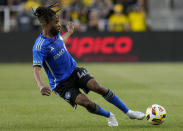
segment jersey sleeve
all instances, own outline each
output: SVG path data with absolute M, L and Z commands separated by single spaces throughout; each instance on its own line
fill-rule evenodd
M 42 66 L 43 64 L 43 62 L 47 56 L 47 51 L 44 49 L 39 50 L 33 49 L 33 66 L 37 65 Z

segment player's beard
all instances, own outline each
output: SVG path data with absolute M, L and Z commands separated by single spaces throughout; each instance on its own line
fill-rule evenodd
M 51 27 L 50 32 L 52 36 L 56 36 L 59 32 L 59 30 L 55 29 L 57 28 Z

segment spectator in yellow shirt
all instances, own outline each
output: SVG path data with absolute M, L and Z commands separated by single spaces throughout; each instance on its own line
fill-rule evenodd
M 82 0 L 82 2 L 85 6 L 89 7 L 88 6 L 92 5 L 93 0 Z
M 28 0 L 26 3 L 26 9 L 30 10 L 31 8 L 35 9 L 39 7 L 40 5 L 41 7 L 41 4 L 39 0 Z
M 109 21 L 108 19 L 109 23 L 108 27 L 109 31 L 116 32 L 129 31 L 129 25 L 128 18 L 122 13 L 123 9 L 123 6 L 119 4 L 116 4 L 114 7 L 114 14 L 110 16 Z
M 72 0 L 60 0 L 60 4 L 64 7 L 68 7 L 72 4 Z
M 133 9 L 133 11 L 129 13 L 129 19 L 131 30 L 134 32 L 142 32 L 146 31 L 146 25 L 145 20 L 146 18 L 145 13 L 140 5 L 136 5 Z

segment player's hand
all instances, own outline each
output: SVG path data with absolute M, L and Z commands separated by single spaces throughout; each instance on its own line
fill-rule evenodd
M 48 87 L 43 86 L 43 87 L 40 88 L 40 93 L 43 95 L 50 96 L 52 92 L 50 88 Z
M 69 21 L 66 26 L 67 27 L 67 31 L 72 34 L 74 31 L 74 24 L 73 23 Z

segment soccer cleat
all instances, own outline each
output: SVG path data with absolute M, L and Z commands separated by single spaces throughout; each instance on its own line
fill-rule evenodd
M 127 116 L 131 119 L 135 119 L 142 120 L 145 116 L 145 114 L 141 112 L 129 110 L 126 114 L 127 114 Z
M 118 126 L 118 123 L 115 117 L 115 115 L 110 112 L 110 117 L 105 119 L 108 121 L 108 126 L 113 127 L 114 126 Z

